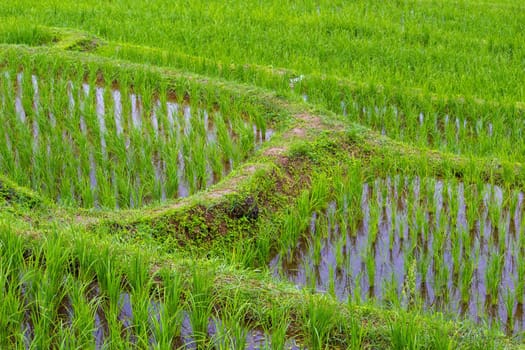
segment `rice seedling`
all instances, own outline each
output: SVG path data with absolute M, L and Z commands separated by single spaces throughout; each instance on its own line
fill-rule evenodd
M 131 324 L 130 329 L 126 331 L 133 335 L 136 339 L 136 345 L 140 347 L 147 347 L 149 342 L 149 333 L 151 321 L 151 309 L 152 311 L 151 298 L 152 282 L 147 269 L 148 264 L 146 263 L 144 258 L 139 255 L 136 255 L 131 262 L 129 266 L 129 269 L 126 275 L 131 286 L 130 291 L 131 306 L 133 318 Z
M 393 349 L 419 349 L 421 345 L 420 344 L 420 340 L 421 335 L 415 318 L 405 312 L 401 311 L 396 315 L 398 319 L 391 321 L 390 326 L 390 330 L 391 334 L 390 337 L 391 345 Z
M 486 276 L 488 291 L 490 298 L 494 304 L 497 303 L 499 292 L 499 284 L 501 276 L 501 271 L 503 264 L 503 256 L 497 253 L 493 253 L 490 258 L 487 268 Z
M 360 322 L 356 314 L 352 316 L 350 320 L 346 327 L 347 331 L 350 335 L 350 341 L 347 347 L 348 350 L 361 349 L 364 347 L 364 339 L 366 336 L 366 329 Z
M 221 318 L 214 323 L 222 329 L 220 336 L 218 333 L 219 338 L 220 348 L 235 348 L 244 349 L 247 345 L 247 341 L 248 331 L 245 325 L 245 316 L 247 313 L 250 306 L 249 302 L 243 299 L 238 290 L 236 290 L 232 296 L 221 309 Z
M 431 331 L 430 338 L 431 338 L 430 343 L 432 347 L 436 349 L 440 349 L 449 350 L 457 348 L 457 345 L 455 337 L 449 335 L 448 329 L 446 321 L 441 317 L 436 317 L 435 326 Z
M 2 250 L 6 252 L 2 257 L 2 264 L 0 264 L 0 290 L 3 297 L 0 303 L 1 325 L 1 347 L 18 346 L 22 344 L 23 339 L 16 336 L 22 328 L 24 317 L 24 307 L 19 297 L 21 292 L 22 285 L 17 280 L 17 270 L 15 254 L 20 251 L 12 246 L 4 246 L 2 243 Z
M 212 315 L 214 303 L 212 291 L 213 273 L 212 271 L 202 271 L 195 269 L 192 273 L 192 290 L 188 297 L 188 301 L 190 308 L 189 318 L 190 320 L 192 331 L 192 336 L 197 347 L 198 348 L 205 348 L 207 343 L 209 342 L 208 335 L 208 325 Z
M 71 323 L 71 329 L 72 335 L 68 338 L 75 342 L 75 346 L 84 347 L 93 346 L 93 335 L 96 330 L 95 323 L 95 317 L 96 311 L 99 307 L 100 300 L 97 297 L 90 300 L 86 300 L 86 295 L 88 294 L 89 284 L 81 280 L 70 279 L 71 289 L 69 295 L 71 302 L 71 309 L 69 312 L 73 315 Z
M 160 296 L 161 303 L 159 306 L 158 317 L 153 317 L 152 324 L 154 343 L 155 347 L 160 349 L 171 346 L 177 343 L 181 336 L 181 331 L 183 316 L 183 304 L 181 300 L 183 289 L 182 278 L 178 275 L 163 275 L 163 287 L 159 287 L 159 290 L 155 293 Z
M 307 304 L 304 311 L 304 316 L 305 332 L 309 339 L 311 349 L 324 349 L 328 347 L 328 343 L 331 330 L 334 326 L 336 321 L 333 315 L 333 306 L 329 304 L 326 300 L 320 299 L 314 302 L 314 301 L 310 299 Z
M 288 311 L 285 309 L 274 304 L 269 310 L 271 327 L 265 330 L 265 333 L 269 334 L 269 345 L 273 348 L 285 348 L 287 340 L 287 332 L 291 322 Z

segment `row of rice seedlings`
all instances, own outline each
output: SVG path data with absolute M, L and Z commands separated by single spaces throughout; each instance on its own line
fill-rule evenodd
M 239 111 L 233 110 L 225 116 L 216 108 L 208 110 L 168 93 L 153 94 L 151 88 L 143 87 L 139 95 L 123 76 L 109 88 L 98 74 L 78 75 L 70 79 L 59 76 L 40 79 L 29 70 L 17 72 L 7 69 L 1 77 L 2 123 L 6 126 L 0 148 L 2 170 L 19 183 L 29 185 L 66 205 L 80 204 L 87 207 L 97 206 L 112 207 L 136 207 L 148 202 L 186 196 L 215 183 L 243 160 L 256 147 L 271 136 L 271 131 L 266 128 L 264 120 L 240 115 Z
M 203 58 L 186 56 L 179 53 L 167 53 L 161 50 L 147 50 L 132 46 L 126 46 L 113 52 L 113 48 L 102 49 L 101 54 L 139 61 L 145 61 L 161 65 L 174 65 L 203 73 L 240 81 L 248 81 L 283 93 L 291 92 L 300 96 L 305 100 L 322 105 L 339 114 L 348 115 L 351 120 L 364 124 L 393 138 L 456 153 L 484 156 L 500 156 L 506 159 L 520 159 L 521 151 L 521 135 L 524 125 L 520 116 L 523 112 L 512 104 L 484 103 L 472 99 L 458 98 L 446 100 L 438 100 L 430 94 L 425 95 L 413 90 L 362 84 L 355 84 L 341 79 L 313 74 L 302 75 L 288 70 L 277 70 L 254 65 L 237 65 L 225 66 Z
M 316 103 L 328 104 L 330 109 L 346 116 L 351 120 L 370 127 L 393 138 L 419 145 L 456 153 L 483 156 L 496 156 L 513 160 L 520 159 L 521 137 L 524 127 L 521 116 L 523 111 L 512 105 L 497 105 L 475 101 L 436 100 L 411 94 L 396 96 L 396 91 L 387 91 L 370 88 L 361 88 L 343 87 L 335 81 L 317 81 L 314 77 L 312 83 L 304 83 L 303 90 L 311 90 Z M 326 92 L 331 89 L 319 89 L 324 83 L 339 92 L 333 96 Z
M 424 146 L 454 153 L 481 156 L 497 156 L 503 159 L 516 160 L 521 159 L 522 146 L 521 137 L 525 126 L 516 111 L 499 108 L 495 109 L 488 106 L 474 108 L 462 115 L 452 115 L 441 112 L 431 105 L 416 110 L 417 106 L 389 105 L 378 106 L 362 105 L 352 102 L 354 109 L 348 112 L 349 119 L 368 126 L 395 139 L 407 141 L 420 146 Z
M 519 6 L 512 11 L 506 4 L 495 11 L 493 6 L 466 6 L 478 15 L 458 32 L 457 26 L 452 30 L 443 29 L 444 18 L 457 24 L 464 20 L 463 15 L 443 8 L 435 9 L 413 7 L 407 8 L 405 4 L 373 9 L 365 2 L 346 4 L 312 4 L 301 9 L 285 8 L 275 4 L 265 5 L 264 9 L 234 8 L 228 13 L 217 14 L 219 9 L 200 4 L 195 9 L 179 8 L 178 13 L 184 13 L 181 25 L 174 33 L 162 32 L 138 31 L 133 24 L 118 33 L 108 32 L 109 36 L 121 41 L 126 37 L 128 42 L 137 42 L 137 38 L 150 48 L 119 44 L 101 46 L 96 53 L 164 66 L 170 66 L 198 72 L 262 85 L 268 80 L 266 87 L 272 88 L 281 83 L 277 78 L 284 72 L 272 67 L 286 67 L 304 70 L 298 73 L 319 72 L 319 76 L 333 76 L 380 83 L 392 86 L 404 85 L 442 93 L 459 93 L 520 100 L 519 77 L 522 73 L 516 57 L 520 57 L 520 32 L 507 25 L 505 34 L 487 33 L 483 28 L 487 22 L 498 23 L 504 18 L 519 24 Z M 258 21 L 259 12 L 279 14 L 290 30 L 285 34 L 277 30 L 270 32 L 265 21 Z M 209 30 L 217 40 L 197 36 L 182 48 L 176 39 L 191 30 L 196 23 L 205 32 Z M 246 38 L 246 45 L 242 47 L 222 44 L 223 39 L 240 35 Z M 224 23 L 219 32 L 199 15 L 200 11 L 211 14 L 218 23 Z M 285 45 L 294 45 L 294 55 L 276 55 Z M 236 21 L 240 18 L 252 18 L 250 28 Z M 471 69 L 473 60 L 486 68 L 475 72 Z M 311 34 L 305 40 L 305 32 L 310 32 L 313 27 L 320 29 Z M 264 31 L 268 36 L 261 39 L 259 31 Z M 327 51 L 318 51 L 319 46 L 325 45 Z M 323 84 L 324 90 L 328 92 L 331 85 Z M 248 65 L 255 62 L 268 65 L 264 66 Z M 323 83 L 322 77 L 318 77 L 311 85 L 319 81 Z M 362 19 L 355 13 L 367 13 Z M 144 8 L 140 7 L 135 10 L 139 15 Z M 163 18 L 164 13 L 159 13 L 155 18 Z M 504 24 L 493 24 L 498 28 Z M 109 25 L 105 22 L 100 27 Z
M 283 233 L 287 239 L 269 264 L 275 275 L 285 277 L 300 285 L 331 294 L 342 300 L 348 299 L 358 302 L 373 300 L 386 304 L 405 305 L 421 304 L 426 308 L 433 308 L 479 320 L 484 319 L 503 325 L 509 333 L 522 332 L 525 326 L 520 310 L 524 301 L 522 272 L 523 238 L 523 194 L 480 182 L 468 185 L 452 180 L 397 176 L 365 182 L 365 172 L 357 165 L 350 165 L 347 174 L 323 183 L 334 183 L 334 192 L 326 197 L 324 203 L 309 203 L 307 193 L 300 198 L 297 206 L 284 219 Z M 293 234 L 288 237 L 286 227 L 290 219 L 302 223 Z M 411 266 L 415 268 L 415 283 L 411 288 L 405 289 Z M 312 208 L 310 212 L 301 208 Z
M 4 225 L 1 239 L 2 247 L 0 280 L 1 286 L 2 334 L 1 341 L 2 347 L 57 348 L 125 348 L 129 347 L 165 349 L 183 345 L 182 338 L 183 304 L 181 298 L 184 284 L 178 275 L 162 273 L 162 286 L 153 282 L 145 261 L 139 256 L 135 257 L 126 269 L 119 267 L 109 251 L 94 254 L 84 242 L 76 245 L 73 250 L 65 249 L 60 237 L 51 238 L 38 248 L 33 248 L 27 258 L 25 242 L 13 233 L 6 231 Z M 188 299 L 209 298 L 210 290 L 199 290 L 195 283 Z M 212 310 L 208 306 L 204 313 L 190 301 L 191 316 L 197 314 L 206 319 L 206 326 Z M 197 324 L 192 322 L 193 327 L 197 328 Z
M 37 245 L 16 234 L 7 222 L 2 221 L 0 232 L 0 342 L 1 348 L 151 348 L 158 349 L 177 348 L 184 349 L 279 348 L 300 349 L 289 337 L 290 315 L 278 302 L 265 312 L 272 318 L 259 326 L 247 323 L 247 315 L 256 312 L 250 300 L 239 289 L 220 301 L 216 298 L 213 281 L 215 277 L 213 270 L 194 268 L 187 275 L 191 281 L 182 280 L 182 273 L 163 270 L 151 275 L 148 262 L 141 254 L 134 254 L 124 261 L 119 260 L 111 249 L 93 250 L 89 241 L 81 238 L 69 245 L 59 233 L 51 232 L 41 245 Z M 312 319 L 306 327 L 319 327 L 315 312 L 311 312 Z M 305 339 L 306 334 L 298 337 Z

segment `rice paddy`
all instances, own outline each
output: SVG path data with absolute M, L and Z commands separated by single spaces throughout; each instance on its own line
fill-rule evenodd
M 466 185 L 462 182 L 399 176 L 366 180 L 360 167 L 352 167 L 347 176 L 334 182 L 332 191 L 323 201 L 303 204 L 314 209 L 306 219 L 301 212 L 289 212 L 290 217 L 303 222 L 304 230 L 297 241 L 285 239 L 279 254 L 269 263 L 275 275 L 287 278 L 302 286 L 331 294 L 343 301 L 350 300 L 359 303 L 366 303 L 372 300 L 387 304 L 406 306 L 411 303 L 420 303 L 424 307 L 499 324 L 512 334 L 521 334 L 523 330 L 523 282 L 522 241 L 523 193 L 482 183 Z M 292 237 L 292 233 L 286 233 L 284 237 Z
M 523 69 L 523 5 L 504 0 L 484 4 L 476 1 L 321 2 L 251 2 L 87 1 L 82 3 L 22 0 L 0 4 L 0 348 L 61 349 L 503 349 L 523 348 L 525 329 L 525 201 Z
M 189 95 L 177 96 L 175 89 L 126 81 L 125 75 L 120 76 L 121 81 L 104 77 L 102 71 L 90 66 L 92 71 L 79 70 L 68 74 L 63 72 L 62 67 L 44 77 L 33 73 L 37 68 L 30 63 L 20 69 L 20 61 L 11 67 L 5 66 L 2 76 L 2 122 L 4 129 L 1 157 L 5 174 L 21 185 L 29 186 L 63 205 L 90 207 L 139 207 L 147 203 L 164 201 L 168 198 L 185 197 L 217 182 L 247 157 L 250 152 L 271 137 L 272 130 L 268 129 L 263 116 L 249 116 L 246 111 L 230 108 L 222 110 L 218 101 L 210 101 L 208 105 L 198 101 L 193 102 Z

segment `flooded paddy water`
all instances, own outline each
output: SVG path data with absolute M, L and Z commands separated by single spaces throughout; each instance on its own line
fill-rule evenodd
M 307 227 L 294 247 L 284 249 L 271 260 L 270 267 L 276 277 L 288 279 L 299 286 L 331 294 L 344 301 L 349 298 L 357 303 L 375 301 L 385 305 L 408 305 L 419 304 L 427 309 L 437 310 L 482 322 L 497 323 L 511 335 L 525 331 L 525 315 L 523 311 L 525 278 L 524 197 L 523 193 L 486 184 L 466 185 L 460 182 L 426 178 L 395 176 L 364 182 L 353 181 L 354 185 L 338 193 L 320 209 L 312 211 Z
M 222 111 L 215 105 L 206 106 L 198 102 L 190 102 L 189 98 L 177 98 L 174 93 L 162 96 L 152 91 L 141 91 L 114 83 L 110 86 L 102 82 L 90 83 L 86 81 L 76 82 L 63 78 L 43 78 L 24 72 L 3 71 L 0 75 L 0 122 L 4 125 L 0 145 L 0 169 L 19 183 L 40 191 L 62 204 L 89 207 L 137 207 L 151 202 L 187 196 L 216 183 L 244 160 L 249 154 L 272 136 L 273 132 L 262 120 L 236 110 Z

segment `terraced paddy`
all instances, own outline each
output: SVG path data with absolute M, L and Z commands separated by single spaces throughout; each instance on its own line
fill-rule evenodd
M 355 2 L 251 3 L 140 1 L 41 3 L 24 0 L 0 3 L 0 348 L 46 349 L 507 349 L 523 347 L 525 287 L 524 235 L 523 100 L 523 6 L 513 2 Z
M 296 244 L 286 242 L 270 264 L 275 275 L 285 277 L 300 285 L 332 294 L 340 300 L 352 299 L 358 303 L 376 300 L 385 304 L 404 305 L 419 303 L 427 309 L 446 310 L 451 313 L 467 316 L 475 320 L 501 324 L 509 333 L 518 334 L 523 331 L 523 300 L 524 268 L 522 246 L 523 193 L 514 191 L 504 192 L 500 187 L 483 184 L 466 186 L 462 183 L 431 179 L 388 177 L 364 182 L 358 169 L 353 169 L 350 178 L 336 183 L 336 195 L 327 197 L 325 202 L 318 203 L 306 228 Z M 301 213 L 293 212 L 291 216 L 298 217 Z
M 217 182 L 259 145 L 271 137 L 272 129 L 267 129 L 265 117 L 260 115 L 251 117 L 246 111 L 237 110 L 233 105 L 221 109 L 220 101 L 193 101 L 188 93 L 178 97 L 175 87 L 155 86 L 146 82 L 134 82 L 138 78 L 122 73 L 121 80 L 105 78 L 103 72 L 95 67 L 58 67 L 55 72 L 38 72 L 34 63 L 8 65 L 12 58 L 4 57 L 6 64 L 2 79 L 2 122 L 5 127 L 2 145 L 2 167 L 7 175 L 21 184 L 29 186 L 62 204 L 89 207 L 140 207 L 143 203 L 164 201 L 168 198 L 185 197 Z

